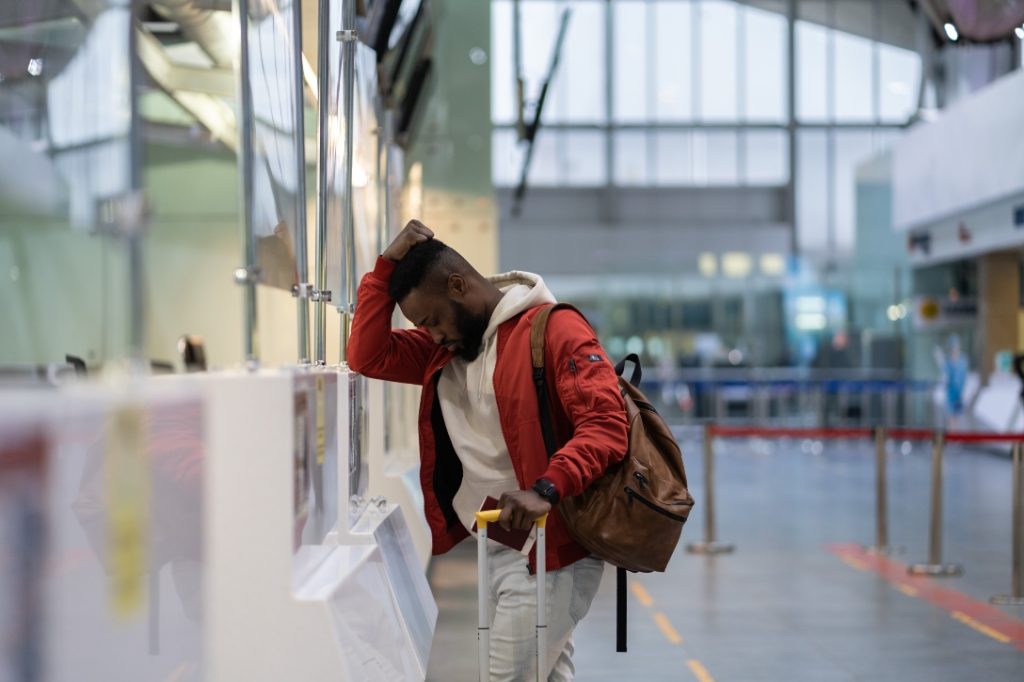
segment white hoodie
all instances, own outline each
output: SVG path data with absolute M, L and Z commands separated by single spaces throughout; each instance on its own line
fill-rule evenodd
M 462 524 L 468 529 L 473 527 L 475 513 L 488 495 L 498 499 L 503 492 L 520 490 L 502 432 L 493 384 L 493 379 L 497 358 L 497 328 L 504 322 L 533 306 L 557 302 L 539 275 L 514 271 L 489 278 L 504 294 L 492 314 L 483 336 L 481 353 L 472 363 L 456 357 L 445 367 L 438 385 L 438 393 L 445 425 L 464 472 L 461 487 L 454 497 L 453 506 Z

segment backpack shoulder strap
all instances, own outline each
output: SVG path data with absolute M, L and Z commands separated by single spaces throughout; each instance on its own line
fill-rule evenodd
M 536 389 L 538 408 L 542 432 L 546 450 L 549 458 L 553 456 L 557 449 L 546 381 L 545 362 L 545 343 L 547 324 L 551 313 L 559 309 L 566 309 L 573 310 L 582 317 L 586 319 L 574 306 L 559 303 L 545 305 L 531 320 L 530 342 L 534 384 Z
M 538 369 L 543 370 L 546 364 L 544 359 L 546 332 L 549 315 L 556 310 L 565 309 L 574 311 L 586 321 L 586 318 L 578 309 L 570 304 L 562 303 L 544 305 L 540 311 L 534 316 L 531 322 L 531 331 L 530 340 L 532 364 L 535 376 Z
M 571 304 L 547 304 L 532 318 L 530 341 L 534 383 L 536 388 L 541 427 L 547 453 L 550 459 L 557 450 L 546 384 L 545 361 L 545 342 L 548 319 L 551 313 L 559 309 L 573 310 L 585 320 L 585 316 Z M 627 623 L 626 570 L 618 567 L 616 579 L 616 652 L 627 652 Z M 634 355 L 626 359 L 632 359 L 636 366 L 634 382 L 639 384 L 639 359 Z M 624 370 L 625 359 L 615 370 L 620 377 Z

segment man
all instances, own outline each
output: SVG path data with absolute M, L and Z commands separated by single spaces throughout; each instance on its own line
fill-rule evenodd
M 422 385 L 419 421 L 422 490 L 435 554 L 443 554 L 469 535 L 476 511 L 488 495 L 500 500 L 502 527 L 527 529 L 565 497 L 578 495 L 627 451 L 627 422 L 614 371 L 587 322 L 572 311 L 555 311 L 549 321 L 546 343 L 547 381 L 553 389 L 551 410 L 560 449 L 549 459 L 544 446 L 531 367 L 530 324 L 540 305 L 556 302 L 539 276 L 517 271 L 486 279 L 453 250 L 436 239 L 428 228 L 415 220 L 407 225 L 361 282 L 348 352 L 349 367 L 369 377 Z M 490 680 L 516 682 L 535 679 L 535 554 L 526 563 L 519 552 L 492 542 L 489 551 L 492 605 Z M 604 565 L 571 538 L 558 514 L 552 513 L 547 524 L 548 614 L 549 662 L 545 678 L 552 682 L 574 679 L 572 630 L 588 610 L 599 584 Z M 417 329 L 391 329 L 392 314 L 396 303 Z

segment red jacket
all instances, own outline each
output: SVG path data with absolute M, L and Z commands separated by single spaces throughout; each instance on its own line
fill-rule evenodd
M 622 459 L 627 449 L 627 420 L 614 369 L 586 321 L 571 311 L 555 311 L 549 321 L 546 340 L 546 370 L 557 441 L 563 445 L 549 461 L 544 445 L 531 366 L 530 324 L 538 308 L 532 308 L 500 325 L 497 334 L 497 362 L 494 374 L 494 385 L 502 431 L 521 490 L 530 489 L 539 478 L 551 479 L 563 498 L 579 494 L 611 464 Z M 372 378 L 423 386 L 419 415 L 420 479 L 424 497 L 425 514 L 432 533 L 434 555 L 445 553 L 468 535 L 451 503 L 462 482 L 462 465 L 455 452 L 444 423 L 436 389 L 441 371 L 454 354 L 435 344 L 425 329 L 401 330 L 390 327 L 395 304 L 388 294 L 388 284 L 396 263 L 379 257 L 374 270 L 361 280 L 348 350 L 348 364 L 353 370 Z M 572 539 L 558 514 L 551 514 L 547 528 L 547 569 L 556 570 L 587 556 L 589 552 Z

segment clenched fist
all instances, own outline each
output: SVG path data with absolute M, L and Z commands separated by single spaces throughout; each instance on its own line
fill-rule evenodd
M 499 503 L 501 510 L 498 522 L 501 527 L 507 530 L 514 528 L 524 530 L 530 530 L 535 520 L 548 513 L 551 509 L 551 504 L 531 489 L 502 493 Z
M 434 233 L 419 221 L 412 219 L 386 249 L 381 256 L 395 262 L 401 261 L 412 247 L 420 243 L 426 242 L 434 237 Z

